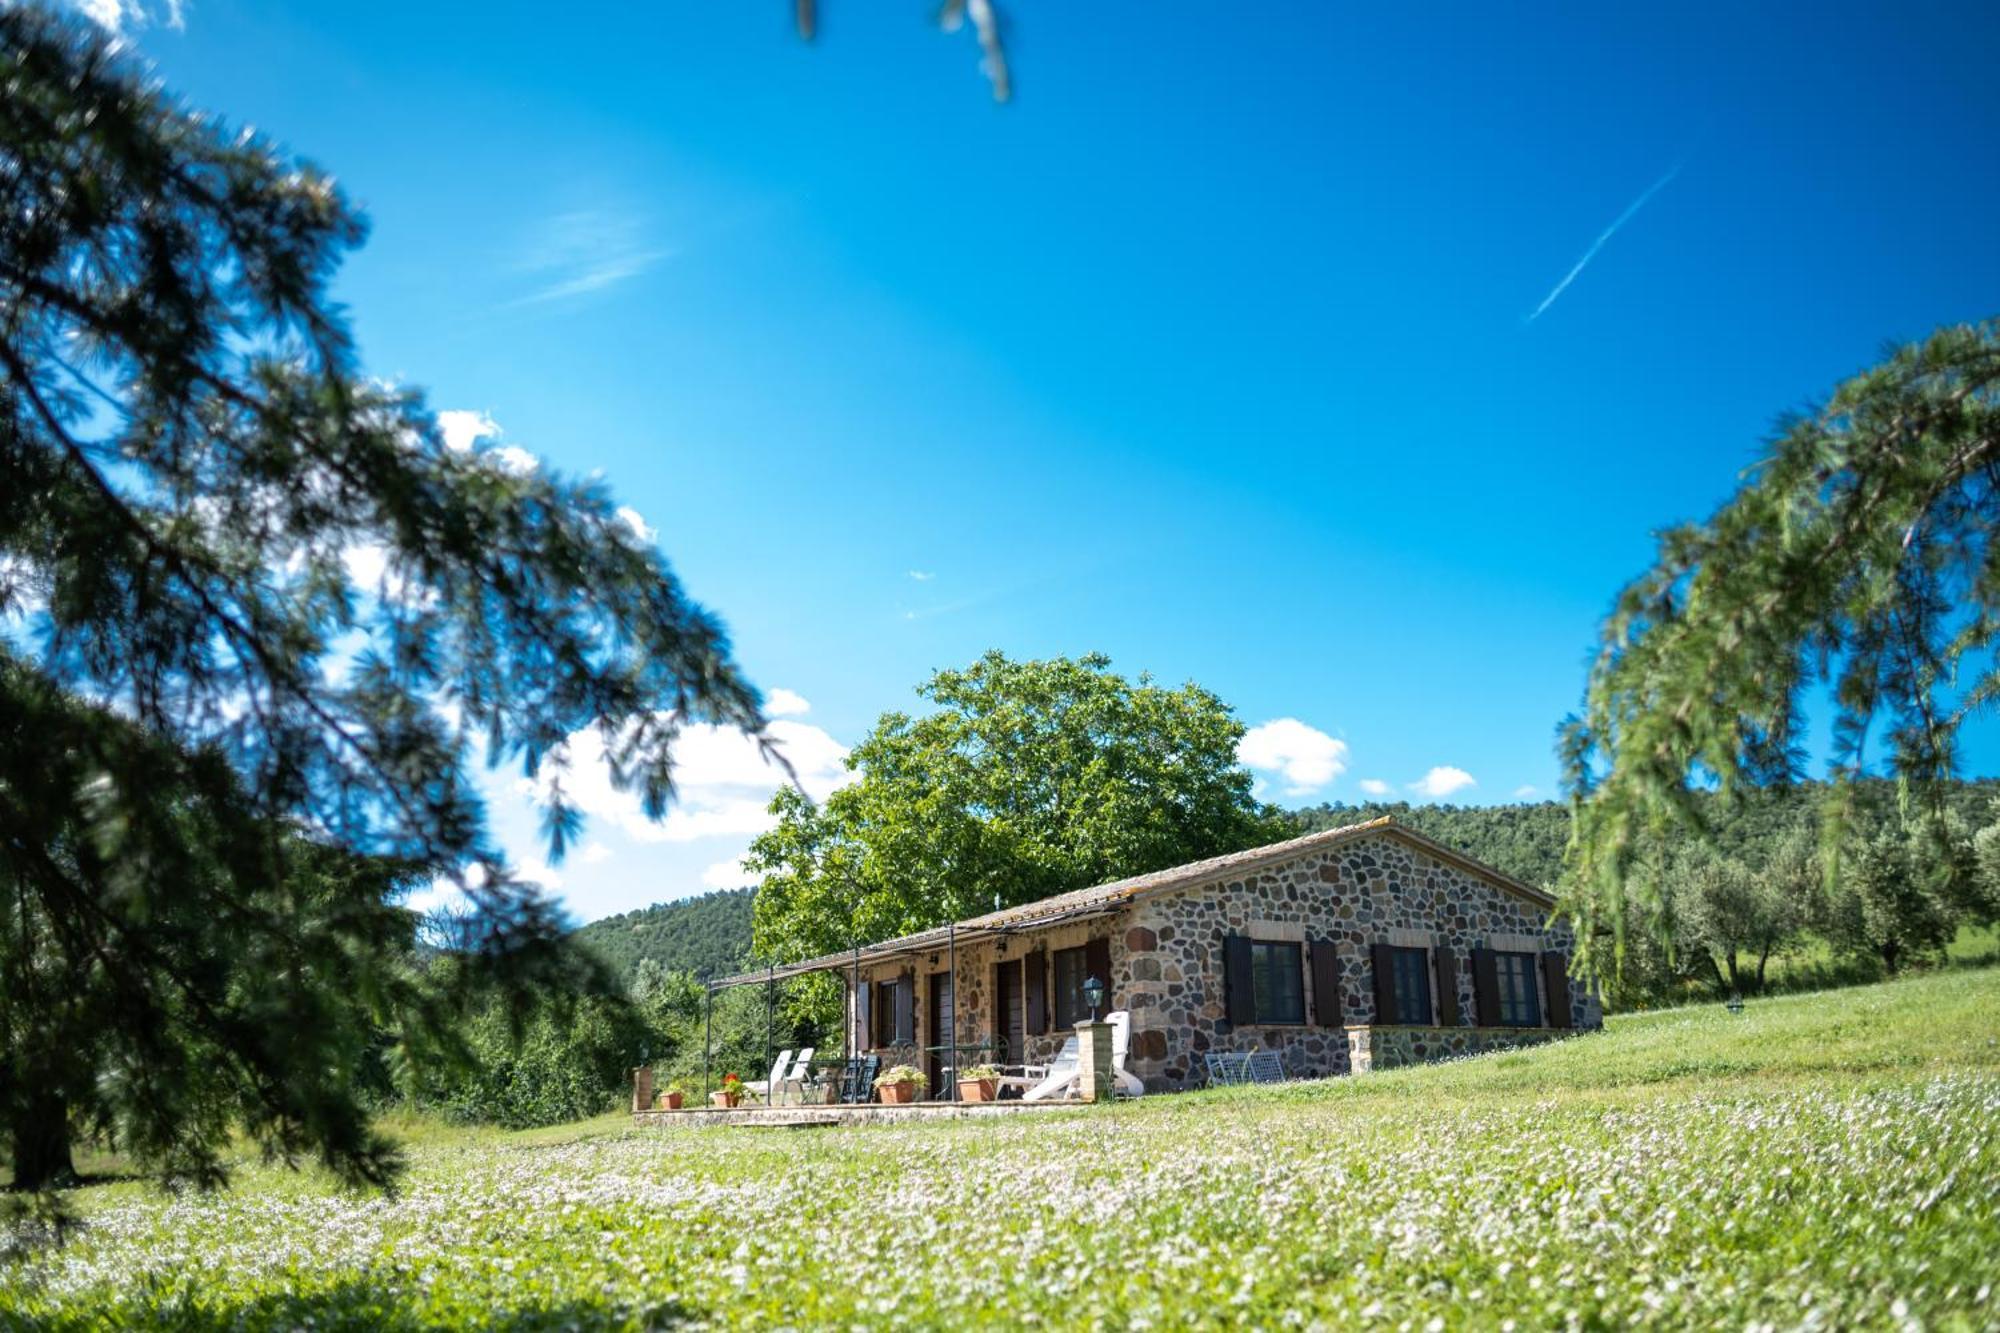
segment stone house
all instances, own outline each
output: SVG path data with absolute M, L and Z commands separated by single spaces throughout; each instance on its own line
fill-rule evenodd
M 1546 893 L 1385 818 L 1109 883 L 733 981 L 833 970 L 846 991 L 847 1049 L 929 1069 L 933 1094 L 943 1091 L 953 1059 L 1011 1064 L 1047 1061 L 1087 1012 L 1083 982 L 1095 976 L 1107 984 L 1103 1011 L 1128 1010 L 1132 1034 L 1127 1068 L 1155 1091 L 1199 1083 L 1204 1052 L 1273 1048 L 1293 1077 L 1334 1075 L 1543 1039 L 1566 1030 L 1602 1026 L 1596 995 L 1567 971 L 1573 937 Z

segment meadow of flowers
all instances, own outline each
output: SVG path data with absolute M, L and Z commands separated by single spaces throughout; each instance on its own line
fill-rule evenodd
M 174 1199 L 131 1183 L 81 1192 L 89 1230 L 63 1250 L 0 1268 L 0 1325 L 75 1327 L 667 1327 L 678 1323 L 818 1326 L 1109 1325 L 1657 1326 L 1990 1328 L 2000 1323 L 2000 970 L 1755 1004 L 1739 1019 L 1715 1009 L 1641 1016 L 1553 1047 L 1338 1082 L 1187 1095 L 999 1120 L 829 1129 L 632 1129 L 616 1118 L 532 1134 L 421 1132 L 406 1187 L 395 1199 L 341 1195 L 313 1177 L 249 1167 L 230 1194 Z

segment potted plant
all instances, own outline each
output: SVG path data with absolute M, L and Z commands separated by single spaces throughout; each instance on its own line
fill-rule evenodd
M 711 1105 L 720 1108 L 734 1108 L 741 1102 L 745 1089 L 740 1075 L 733 1072 L 724 1074 L 719 1089 L 711 1094 Z
M 923 1071 L 912 1065 L 897 1065 L 882 1073 L 875 1081 L 875 1087 L 881 1101 L 885 1104 L 906 1104 L 914 1101 L 917 1093 L 927 1085 L 928 1080 Z
M 1000 1072 L 999 1067 L 991 1064 L 980 1064 L 966 1068 L 959 1073 L 957 1083 L 959 1099 L 964 1102 L 993 1102 L 997 1100 Z
M 668 1084 L 665 1090 L 661 1093 L 657 1105 L 669 1110 L 677 1110 L 682 1109 L 685 1098 L 686 1090 L 682 1082 L 676 1081 Z

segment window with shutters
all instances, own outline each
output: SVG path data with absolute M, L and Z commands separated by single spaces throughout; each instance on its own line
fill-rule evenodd
M 1051 954 L 1054 1022 L 1058 1030 L 1068 1029 L 1090 1018 L 1089 1007 L 1084 997 L 1083 986 L 1088 974 L 1088 948 L 1080 947 L 1058 950 Z
M 1398 946 L 1389 951 L 1398 1023 L 1412 1025 L 1428 1025 L 1433 1024 L 1428 949 Z
M 1251 973 L 1256 1022 L 1262 1024 L 1303 1024 L 1305 1020 L 1302 951 L 1297 943 L 1251 941 Z
M 1525 952 L 1495 951 L 1494 957 L 1501 1024 L 1505 1026 L 1530 1027 L 1539 1026 L 1540 1019 L 1534 974 L 1535 956 Z
M 874 983 L 870 1007 L 871 1027 L 870 1039 L 872 1046 L 879 1047 L 891 1045 L 894 1041 L 895 1006 L 896 1000 L 895 993 L 896 985 L 895 981 L 879 981 Z
M 912 983 L 906 977 L 875 983 L 870 1013 L 873 1045 L 880 1047 L 914 1042 L 914 996 Z

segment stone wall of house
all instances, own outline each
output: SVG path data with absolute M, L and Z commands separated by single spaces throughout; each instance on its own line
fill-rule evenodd
M 1349 1070 L 1356 1074 L 1542 1043 L 1564 1035 L 1560 1030 L 1545 1028 L 1446 1027 L 1402 1025 L 1366 1025 L 1346 1028 Z
M 1469 1027 L 1476 1013 L 1468 951 L 1476 947 L 1574 952 L 1566 925 L 1546 923 L 1545 909 L 1385 833 L 1340 842 L 1241 876 L 1170 891 L 1136 902 L 1113 940 L 1114 975 L 1127 984 L 1118 1002 L 1132 1011 L 1134 1035 L 1130 1069 L 1152 1088 L 1175 1088 L 1199 1081 L 1204 1051 L 1276 1048 L 1293 1077 L 1347 1073 L 1350 1068 L 1349 1042 L 1342 1027 L 1320 1026 L 1310 964 L 1305 967 L 1306 1024 L 1232 1026 L 1226 1018 L 1222 950 L 1227 934 L 1283 941 L 1335 940 L 1339 950 L 1344 1025 L 1370 1025 L 1376 1018 L 1370 946 L 1378 942 L 1455 950 L 1459 961 L 1457 981 L 1459 1022 Z M 1565 1002 L 1578 1028 L 1602 1024 L 1597 999 L 1573 976 Z M 1541 1013 L 1550 1012 L 1548 995 L 1540 994 Z M 1546 990 L 1538 968 L 1536 987 Z
M 994 964 L 1040 949 L 1059 950 L 1106 937 L 1112 969 L 1107 1010 L 1127 1009 L 1132 1015 L 1132 1045 L 1126 1067 L 1155 1091 L 1199 1084 L 1204 1051 L 1277 1049 L 1292 1077 L 1342 1074 L 1355 1067 L 1348 1027 L 1372 1027 L 1376 1018 L 1370 948 L 1375 942 L 1453 949 L 1458 955 L 1458 1033 L 1478 1034 L 1469 952 L 1476 947 L 1573 953 L 1568 927 L 1546 924 L 1543 908 L 1387 834 L 1377 834 L 1335 844 L 1247 874 L 1158 893 L 1110 916 L 958 948 L 956 1041 L 981 1041 L 993 1036 Z M 1339 946 L 1342 1026 L 1321 1026 L 1309 957 L 1305 969 L 1306 1024 L 1231 1026 L 1226 1017 L 1222 950 L 1225 935 L 1298 942 L 1331 938 Z M 861 968 L 863 984 L 892 979 L 907 969 L 916 976 L 914 1042 L 874 1049 L 886 1063 L 928 1064 L 922 1049 L 945 1039 L 929 1027 L 930 976 L 949 967 L 948 952 L 939 950 Z M 1565 1002 L 1578 1028 L 1602 1025 L 1597 999 L 1573 976 Z M 1027 1053 L 1011 1061 L 1046 1062 L 1071 1033 L 1053 1030 L 1027 1037 Z M 1453 1053 L 1478 1037 L 1440 1037 L 1396 1046 Z M 1542 1014 L 1551 1011 L 1539 967 L 1535 975 Z M 1368 1055 L 1377 1068 L 1384 1064 L 1371 1043 Z M 1521 1033 L 1524 1038 L 1549 1035 L 1539 1029 Z

